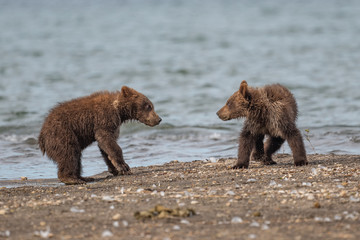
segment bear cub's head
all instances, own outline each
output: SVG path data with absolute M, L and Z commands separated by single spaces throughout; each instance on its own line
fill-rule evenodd
M 121 94 L 122 98 L 126 102 L 127 110 L 130 114 L 129 118 L 131 119 L 140 121 L 140 122 L 152 127 L 158 125 L 162 120 L 155 111 L 154 108 L 153 103 L 144 95 L 131 88 L 127 87 L 128 86 L 123 86 L 121 90 Z
M 248 116 L 248 111 L 250 103 L 251 97 L 248 87 L 248 85 L 246 81 L 245 80 L 241 82 L 241 84 L 239 90 L 234 93 L 227 101 L 225 105 L 217 112 L 218 117 L 224 121 Z

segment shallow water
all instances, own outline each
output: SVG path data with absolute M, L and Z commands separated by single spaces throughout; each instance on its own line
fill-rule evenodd
M 236 156 L 238 135 L 243 121 L 222 122 L 215 114 L 245 78 L 252 87 L 273 83 L 281 83 L 291 89 L 297 100 L 300 112 L 297 124 L 306 137 L 305 128 L 310 130 L 309 139 L 313 146 L 304 138 L 308 153 L 360 154 L 360 136 L 360 69 L 360 1 L 348 1 L 322 0 L 308 2 L 279 0 L 273 1 L 150 1 L 146 0 L 124 1 L 16 0 L 10 1 L 0 0 L 0 164 L 0 179 L 17 179 L 24 175 L 30 178 L 56 178 L 56 165 L 41 155 L 37 145 L 37 137 L 43 120 L 50 108 L 59 102 L 101 90 L 118 90 L 123 85 L 128 85 L 147 95 L 153 102 L 163 121 L 159 127 L 150 128 L 138 123 L 122 125 L 119 143 L 123 147 L 125 159 L 132 166 L 159 164 L 173 160 L 188 161 L 200 159 Z M 90 175 L 107 170 L 95 144 L 83 152 L 84 175 Z M 279 152 L 291 152 L 286 144 Z

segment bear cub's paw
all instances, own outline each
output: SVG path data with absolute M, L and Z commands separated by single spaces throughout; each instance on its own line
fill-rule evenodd
M 234 165 L 231 169 L 247 169 L 248 167 L 248 165 L 242 164 L 238 164 Z
M 308 165 L 308 162 L 305 160 L 299 160 L 301 161 L 296 161 L 294 162 L 295 166 L 303 166 Z

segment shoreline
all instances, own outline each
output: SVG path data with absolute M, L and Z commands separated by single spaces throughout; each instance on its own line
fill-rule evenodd
M 233 170 L 229 168 L 235 163 L 235 159 L 220 159 L 216 161 L 171 162 L 161 165 L 132 168 L 133 175 L 113 177 L 106 172 L 95 175 L 96 181 L 85 185 L 64 185 L 56 179 L 10 180 L 0 181 L 0 186 L 7 184 L 12 187 L 0 187 L 0 239 L 37 239 L 41 238 L 66 239 L 226 239 L 360 239 L 360 231 L 358 225 L 360 218 L 360 166 L 360 155 L 308 155 L 309 165 L 300 167 L 293 166 L 292 156 L 287 154 L 276 154 L 273 159 L 279 164 L 267 166 L 251 161 L 249 169 Z M 155 216 L 148 215 L 156 205 L 162 205 L 168 212 Z M 175 211 L 190 210 L 196 215 L 173 215 Z M 141 215 L 134 216 L 137 211 Z

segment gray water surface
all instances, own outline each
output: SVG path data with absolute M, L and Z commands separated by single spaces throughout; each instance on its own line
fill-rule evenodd
M 46 114 L 56 103 L 103 90 L 117 91 L 125 84 L 149 96 L 163 121 L 159 127 L 150 128 L 138 123 L 122 125 L 119 143 L 123 147 L 125 159 L 131 167 L 165 163 L 172 160 L 187 161 L 210 158 L 235 157 L 237 153 L 237 138 L 242 126 L 242 120 L 222 122 L 215 114 L 245 78 L 251 86 L 261 86 L 265 84 L 280 83 L 291 89 L 297 100 L 300 112 L 297 124 L 305 136 L 305 128 L 310 130 L 309 139 L 314 147 L 304 138 L 308 153 L 360 154 L 360 1 L 317 0 L 313 1 L 245 1 L 188 0 L 162 1 L 137 0 L 133 1 L 57 0 L 0 0 L 0 179 L 19 179 L 22 175 L 31 178 L 56 178 L 56 165 L 42 155 L 37 146 L 37 137 Z M 95 144 L 83 152 L 84 175 L 90 175 L 105 171 L 106 167 Z M 290 148 L 286 145 L 279 151 L 290 153 Z

